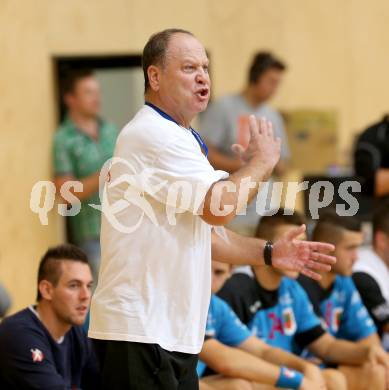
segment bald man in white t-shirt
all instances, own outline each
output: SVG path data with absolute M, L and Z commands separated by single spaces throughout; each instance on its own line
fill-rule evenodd
M 247 150 L 234 146 L 245 166 L 229 176 L 225 171 L 215 171 L 206 158 L 207 148 L 198 133 L 191 128 L 191 122 L 195 115 L 206 108 L 210 94 L 210 80 L 208 72 L 208 60 L 203 45 L 189 32 L 182 30 L 166 30 L 152 36 L 144 48 L 143 65 L 145 80 L 145 104 L 120 133 L 104 191 L 101 238 L 102 258 L 98 284 L 92 300 L 89 336 L 95 340 L 102 369 L 101 389 L 199 389 L 196 372 L 197 356 L 203 344 L 208 306 L 210 301 L 211 251 L 214 259 L 235 264 L 266 265 L 297 270 L 310 277 L 319 278 L 317 271 L 328 270 L 335 259 L 324 252 L 334 249 L 331 245 L 293 240 L 306 228 L 301 226 L 273 244 L 262 240 L 240 236 L 227 230 L 212 231 L 212 226 L 223 226 L 233 219 L 242 206 L 239 193 L 244 183 L 251 182 L 246 194 L 249 200 L 256 195 L 260 183 L 269 177 L 280 156 L 280 140 L 274 138 L 271 124 L 264 120 L 260 123 L 252 116 L 250 124 L 251 139 Z

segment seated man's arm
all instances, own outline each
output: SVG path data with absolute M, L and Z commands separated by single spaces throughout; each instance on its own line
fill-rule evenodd
M 309 379 L 322 384 L 324 387 L 324 379 L 321 374 L 319 368 L 305 360 L 293 354 L 279 348 L 271 347 L 256 337 L 252 336 L 246 340 L 237 347 L 268 362 L 280 366 L 286 366 L 301 372 Z
M 381 364 L 385 366 L 389 374 L 389 356 L 380 346 L 369 346 L 358 343 L 355 343 L 335 338 L 326 332 L 326 333 L 316 340 L 308 346 L 309 351 L 328 363 L 333 363 L 349 365 L 361 365 L 367 362 Z
M 359 344 L 370 346 L 373 345 L 379 346 L 381 345 L 381 341 L 377 333 L 374 333 L 356 342 Z
M 7 383 L 12 383 L 16 388 L 25 389 L 60 390 L 67 390 L 66 384 L 63 377 L 59 374 L 55 365 L 47 340 L 45 340 L 43 335 L 29 329 L 21 328 L 17 334 L 9 335 L 3 334 L 0 341 L 2 350 L 0 354 L 0 362 L 2 375 L 5 379 Z
M 374 333 L 358 341 L 359 344 L 366 345 L 368 346 L 373 345 L 380 346 L 381 344 L 380 339 L 377 333 Z
M 264 384 L 275 385 L 278 379 L 280 372 L 279 367 L 259 359 L 250 354 L 236 348 L 227 346 L 212 338 L 205 341 L 202 350 L 199 355 L 199 358 L 208 366 L 213 370 L 218 373 L 229 377 L 240 378 Z
M 354 365 L 360 365 L 367 361 L 369 348 L 360 344 L 353 343 L 345 340 L 338 340 L 326 332 L 326 333 L 321 336 L 310 344 L 308 346 L 309 351 L 324 361 L 330 363 L 334 363 Z
M 218 389 L 210 385 L 204 381 L 200 379 L 199 382 L 199 390 L 216 390 Z
M 373 318 L 377 326 L 381 332 L 389 332 L 389 302 L 387 302 L 383 296 L 381 291 L 377 283 L 371 276 L 366 273 L 362 272 L 357 272 L 353 274 L 353 280 L 360 294 L 363 301 L 369 312 Z
M 246 352 L 237 348 L 227 346 L 214 339 L 208 339 L 205 342 L 199 356 L 200 359 L 216 372 L 228 377 L 244 379 L 253 382 L 275 386 L 280 376 L 281 369 L 276 365 L 269 363 Z M 304 390 L 318 390 L 324 388 L 319 377 L 319 381 L 306 377 L 304 377 L 299 389 Z

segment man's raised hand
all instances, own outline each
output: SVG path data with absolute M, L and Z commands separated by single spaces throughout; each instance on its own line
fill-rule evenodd
M 280 156 L 281 140 L 279 137 L 274 137 L 272 123 L 264 118 L 257 119 L 254 115 L 250 115 L 249 120 L 250 139 L 247 147 L 245 150 L 241 144 L 232 144 L 232 150 L 240 157 L 241 161 L 245 164 L 251 163 L 260 167 L 265 167 L 270 174 L 279 160 Z

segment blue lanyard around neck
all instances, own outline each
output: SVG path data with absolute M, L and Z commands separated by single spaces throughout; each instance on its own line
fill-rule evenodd
M 192 128 L 190 128 L 191 133 L 199 144 L 206 157 L 208 157 L 208 148 L 205 142 L 201 136 L 197 131 Z M 145 105 L 147 105 L 153 109 L 157 112 L 164 118 L 180 126 L 172 117 L 153 104 L 149 102 L 145 101 Z

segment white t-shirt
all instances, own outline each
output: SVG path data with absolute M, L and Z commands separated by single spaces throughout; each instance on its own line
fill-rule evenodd
M 226 172 L 214 170 L 202 152 L 197 141 L 190 131 L 164 118 L 152 108 L 144 105 L 131 122 L 125 126 L 118 137 L 114 157 L 123 161 L 114 160 L 109 172 L 109 182 L 105 187 L 101 234 L 102 259 L 97 287 L 92 299 L 89 337 L 106 340 L 116 340 L 158 344 L 166 350 L 195 354 L 200 352 L 203 343 L 210 296 L 211 262 L 211 227 L 195 214 L 207 191 L 213 183 L 229 176 Z M 176 203 L 172 183 L 184 182 L 185 190 L 180 192 Z M 119 178 L 123 179 L 122 183 L 116 184 Z M 192 196 L 183 196 L 191 192 Z M 106 213 L 109 208 L 112 212 Z
M 375 308 L 387 315 L 389 304 L 389 269 L 385 263 L 377 254 L 372 247 L 359 248 L 358 259 L 353 267 L 353 272 L 361 272 L 365 273 L 375 280 L 386 303 Z M 382 343 L 385 350 L 389 352 L 389 335 L 386 331 L 382 336 Z M 376 314 L 373 309 L 373 314 Z
M 371 276 L 376 282 L 380 288 L 382 294 L 385 299 L 389 302 L 389 269 L 384 262 L 371 247 L 364 247 L 359 249 L 358 255 L 358 259 L 355 263 L 353 267 L 353 272 L 363 272 Z

